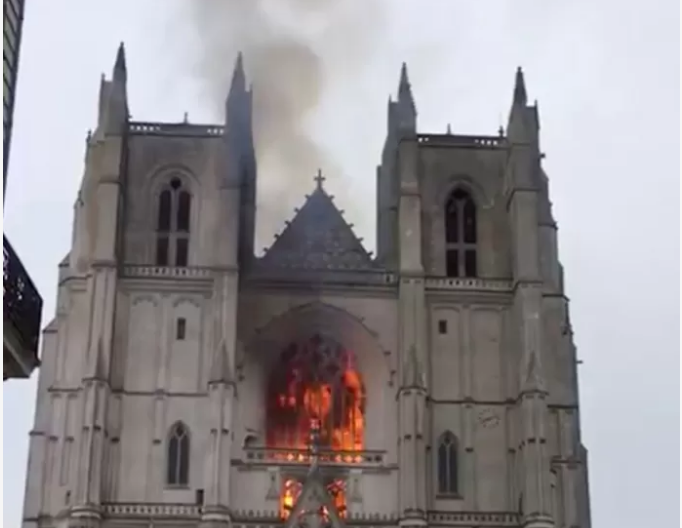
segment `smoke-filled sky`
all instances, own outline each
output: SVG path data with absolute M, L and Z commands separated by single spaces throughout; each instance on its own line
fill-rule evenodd
M 223 119 L 225 96 L 230 80 L 230 67 L 239 51 L 243 52 L 248 79 L 254 88 L 255 107 L 254 124 L 261 177 L 259 181 L 259 238 L 267 244 L 282 221 L 300 201 L 300 197 L 310 186 L 310 177 L 320 168 L 329 179 L 342 179 L 342 164 L 333 158 L 333 149 L 323 144 L 319 135 L 312 133 L 310 126 L 332 86 L 351 83 L 365 73 L 364 69 L 371 63 L 385 32 L 387 17 L 385 4 L 376 0 L 344 2 L 336 0 L 206 0 L 185 3 L 176 20 L 178 32 L 189 37 L 194 45 L 183 48 L 181 70 L 195 80 L 202 96 L 204 108 L 214 120 Z M 352 209 L 355 203 L 343 185 L 339 189 Z
M 246 68 L 256 94 L 262 205 L 260 231 L 265 245 L 312 188 L 318 166 L 329 176 L 326 185 L 373 250 L 375 172 L 386 130 L 386 101 L 397 89 L 400 63 L 407 60 L 422 132 L 444 132 L 449 122 L 454 133 L 493 134 L 506 121 L 516 66 L 524 66 L 530 99 L 539 99 L 542 145 L 559 232 L 559 241 L 580 360 L 583 439 L 590 451 L 593 527 L 679 526 L 679 118 L 679 4 L 673 0 L 616 0 L 557 2 L 530 0 L 471 2 L 449 0 L 243 1 L 233 0 L 99 0 L 28 0 L 5 216 L 5 231 L 45 297 L 44 323 L 53 317 L 58 262 L 69 250 L 73 204 L 81 177 L 86 130 L 95 127 L 99 74 L 111 70 L 118 41 L 127 42 L 131 114 L 135 120 L 181 121 L 187 111 L 191 122 L 222 121 L 222 106 L 238 47 L 244 50 Z M 30 427 L 35 399 L 35 375 L 30 381 L 4 383 L 4 526 L 19 526 Z

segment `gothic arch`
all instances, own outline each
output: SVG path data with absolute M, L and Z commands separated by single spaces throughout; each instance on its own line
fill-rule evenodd
M 146 223 L 150 238 L 150 260 L 157 265 L 173 265 L 188 266 L 192 260 L 193 248 L 197 242 L 197 235 L 200 231 L 199 221 L 200 201 L 200 187 L 197 178 L 185 166 L 171 165 L 156 170 L 150 178 L 146 195 L 147 202 L 149 205 Z M 169 240 L 164 244 L 160 244 L 160 238 Z M 169 246 L 164 250 L 160 249 L 165 245 Z
M 483 186 L 468 175 L 464 174 L 456 174 L 445 179 L 439 186 L 437 197 L 441 199 L 440 208 L 444 208 L 451 194 L 459 188 L 470 194 L 478 210 L 479 209 L 486 209 L 491 206 L 492 199 L 487 191 Z
M 436 451 L 436 466 L 437 490 L 439 495 L 459 495 L 459 442 L 457 438 L 451 431 L 447 430 L 441 434 L 438 440 Z
M 377 334 L 366 325 L 360 318 L 340 307 L 316 301 L 297 306 L 275 316 L 263 327 L 257 330 L 247 337 L 243 349 L 244 358 L 237 358 L 240 368 L 245 357 L 259 356 L 259 363 L 269 370 L 272 366 L 273 356 L 265 351 L 281 348 L 293 341 L 315 333 L 329 338 L 341 344 L 366 352 L 357 358 L 362 372 L 371 368 L 370 362 L 380 358 L 388 376 L 392 368 L 391 351 L 386 351 L 377 338 Z
M 200 301 L 195 296 L 185 295 L 181 295 L 173 299 L 172 304 L 172 308 L 175 309 L 182 305 L 190 305 L 200 310 L 202 309 L 202 305 Z
M 243 382 L 239 390 L 249 394 L 239 400 L 246 403 L 241 412 L 245 427 L 259 431 L 259 442 L 265 442 L 267 394 L 271 374 L 276 371 L 277 363 L 288 348 L 293 344 L 303 343 L 315 337 L 334 343 L 353 353 L 356 369 L 363 383 L 366 402 L 365 422 L 367 426 L 365 431 L 366 449 L 372 449 L 372 443 L 377 444 L 384 435 L 383 429 L 395 427 L 392 422 L 388 422 L 395 414 L 389 406 L 395 404 L 389 394 L 389 382 L 391 375 L 390 361 L 373 332 L 366 327 L 363 322 L 344 309 L 319 302 L 313 302 L 296 307 L 274 317 L 260 330 L 253 333 L 245 344 L 243 357 L 238 359 Z
M 475 198 L 465 185 L 457 185 L 445 196 L 445 202 L 442 207 L 443 213 L 443 230 L 445 250 L 445 272 L 448 277 L 478 277 L 479 237 L 480 207 L 478 206 Z
M 158 217 L 158 206 L 156 199 L 164 186 L 166 186 L 171 178 L 177 177 L 190 192 L 192 195 L 193 200 L 190 223 L 193 231 L 195 226 L 198 226 L 197 222 L 199 218 L 199 202 L 201 191 L 201 185 L 199 180 L 189 168 L 181 164 L 169 164 L 158 167 L 150 173 L 147 183 L 145 193 L 147 202 L 153 206 L 149 208 L 150 213 L 146 222 L 149 229 L 154 229 L 156 226 L 156 221 Z
M 189 482 L 191 455 L 191 437 L 189 427 L 181 421 L 176 421 L 169 429 L 167 434 L 166 445 L 165 481 L 167 486 L 188 486 Z
M 199 180 L 191 169 L 187 165 L 175 163 L 176 164 L 163 164 L 150 171 L 147 183 L 147 195 L 151 194 L 164 184 L 164 178 L 172 175 L 176 175 L 182 179 L 192 190 L 196 194 L 200 191 L 201 185 Z
M 131 306 L 135 306 L 138 304 L 145 302 L 152 304 L 154 308 L 157 308 L 159 304 L 158 301 L 158 297 L 150 294 L 141 294 L 137 295 L 131 295 L 130 300 Z
M 366 411 L 365 384 L 357 367 L 357 355 L 355 351 L 323 336 L 315 334 L 309 338 L 295 341 L 279 352 L 276 367 L 267 375 L 266 416 L 266 439 L 269 446 L 305 449 L 309 444 L 313 430 L 317 431 L 317 437 L 320 445 L 334 450 L 363 451 Z

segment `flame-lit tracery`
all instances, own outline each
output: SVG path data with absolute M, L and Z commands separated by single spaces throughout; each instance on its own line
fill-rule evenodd
M 360 458 L 357 452 L 364 449 L 364 433 L 365 393 L 361 378 L 356 368 L 355 354 L 333 342 L 316 335 L 304 342 L 291 344 L 282 353 L 271 374 L 268 387 L 266 440 L 268 447 L 282 449 L 280 457 L 287 461 L 329 461 L 351 463 L 358 462 Z M 285 519 L 289 517 L 303 489 L 303 485 L 298 479 L 285 479 L 281 494 L 280 515 Z M 325 488 L 338 515 L 343 518 L 346 514 L 345 482 L 339 478 L 326 481 Z M 329 523 L 329 513 L 324 506 L 317 513 Z M 313 514 L 304 510 L 301 515 Z
M 357 459 L 352 454 L 364 449 L 364 428 L 365 398 L 364 388 L 357 368 L 354 354 L 335 343 L 316 335 L 307 341 L 292 344 L 285 349 L 273 370 L 268 388 L 267 419 L 267 447 L 291 449 L 287 459 L 292 460 L 299 456 L 298 450 L 308 450 L 312 422 L 316 420 L 319 424 L 319 445 L 321 450 L 338 452 L 339 461 L 352 462 Z
M 295 479 L 287 479 L 284 484 L 280 505 L 280 514 L 283 519 L 287 519 L 290 516 L 303 489 L 303 484 L 299 481 Z M 341 518 L 346 518 L 346 503 L 345 482 L 339 479 L 327 483 L 326 490 L 335 509 L 338 516 Z M 319 514 L 325 521 L 329 522 L 329 513 L 325 507 L 321 505 Z M 301 511 L 301 515 L 311 512 Z

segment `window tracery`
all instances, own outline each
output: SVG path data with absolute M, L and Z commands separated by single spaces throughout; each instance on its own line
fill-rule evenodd
M 319 446 L 322 451 L 335 451 L 345 461 L 354 462 L 353 452 L 363 450 L 364 440 L 365 393 L 353 352 L 334 342 L 316 335 L 306 341 L 294 343 L 285 348 L 273 370 L 268 387 L 267 410 L 267 446 L 290 451 L 287 457 L 306 456 L 312 424 L 319 426 Z
M 158 195 L 158 203 L 156 229 L 155 262 L 157 266 L 176 266 L 183 267 L 188 265 L 191 206 L 192 196 L 179 177 L 173 177 Z
M 446 275 L 450 277 L 475 277 L 477 273 L 477 218 L 475 202 L 469 193 L 459 187 L 451 193 L 446 203 L 445 217 L 446 251 Z

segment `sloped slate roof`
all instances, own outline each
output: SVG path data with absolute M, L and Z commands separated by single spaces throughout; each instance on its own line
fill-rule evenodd
M 307 199 L 303 206 L 259 262 L 260 266 L 267 268 L 327 270 L 366 270 L 375 268 L 370 255 L 365 249 L 322 186 L 319 178 L 316 190 Z

